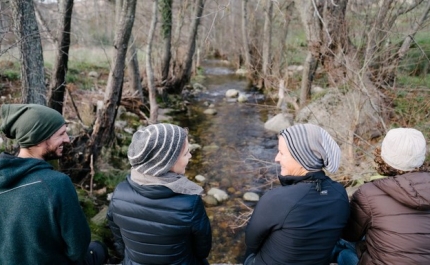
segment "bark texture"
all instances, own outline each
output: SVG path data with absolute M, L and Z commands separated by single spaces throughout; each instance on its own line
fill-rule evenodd
M 44 65 L 43 54 L 40 36 L 35 14 L 33 1 L 19 0 L 13 0 L 11 2 L 14 24 L 14 32 L 18 40 L 21 60 L 21 70 L 22 92 L 21 103 L 32 103 L 46 105 L 46 91 Z

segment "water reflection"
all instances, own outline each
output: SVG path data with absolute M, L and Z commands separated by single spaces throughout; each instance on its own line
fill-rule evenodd
M 202 93 L 190 104 L 188 113 L 176 117 L 181 126 L 189 128 L 191 139 L 203 147 L 193 153 L 193 157 L 187 169 L 187 175 L 192 178 L 199 174 L 204 175 L 207 180 L 205 188 L 217 187 L 227 191 L 230 197 L 228 201 L 219 206 L 207 208 L 207 212 L 211 219 L 213 230 L 213 249 L 209 257 L 210 262 L 227 263 L 241 263 L 245 254 L 244 233 L 244 227 L 235 229 L 231 227 L 238 215 L 247 211 L 255 205 L 243 203 L 242 197 L 244 192 L 253 191 L 261 195 L 267 187 L 269 180 L 275 178 L 277 169 L 273 161 L 277 151 L 277 134 L 264 130 L 264 124 L 270 111 L 274 111 L 274 103 L 270 101 L 265 101 L 263 96 L 255 92 L 247 91 L 247 82 L 245 78 L 235 75 L 233 70 L 215 61 L 207 61 L 204 67 L 206 77 L 202 84 L 209 89 Z M 247 94 L 249 101 L 245 103 L 229 102 L 225 100 L 225 92 L 229 89 L 235 89 Z M 217 111 L 216 115 L 206 115 L 202 113 L 209 103 L 214 104 Z

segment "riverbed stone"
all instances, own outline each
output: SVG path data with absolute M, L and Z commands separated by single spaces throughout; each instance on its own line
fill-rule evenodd
M 287 128 L 293 125 L 293 115 L 288 113 L 284 114 L 285 113 L 280 113 L 270 119 L 264 124 L 264 128 L 270 131 L 279 132 L 282 130 Z
M 199 83 L 194 83 L 193 85 L 193 89 L 197 89 L 202 91 L 206 91 L 207 89 L 206 87 Z
M 219 149 L 219 146 L 215 145 L 217 144 L 212 143 L 211 144 L 203 147 L 203 151 L 215 151 Z
M 245 75 L 249 72 L 245 69 L 241 68 L 239 69 L 237 69 L 235 73 L 238 75 Z
M 191 153 L 196 150 L 199 149 L 203 148 L 201 146 L 201 145 L 194 143 L 189 145 L 189 150 Z
M 226 92 L 225 96 L 228 98 L 233 98 L 238 97 L 239 93 L 239 90 L 235 89 L 228 89 Z
M 206 181 L 206 177 L 202 175 L 196 175 L 195 178 L 196 181 L 201 182 L 205 182 Z
M 231 179 L 227 177 L 225 177 L 221 179 L 220 184 L 222 187 L 230 187 L 232 184 Z
M 226 102 L 229 103 L 235 103 L 239 100 L 236 98 L 226 98 Z
M 259 201 L 260 198 L 259 195 L 253 192 L 247 192 L 243 195 L 243 199 L 246 201 L 255 202 Z
M 239 94 L 237 101 L 240 103 L 247 102 L 248 98 L 245 94 L 241 93 L 242 94 Z
M 217 110 L 213 108 L 209 108 L 205 110 L 204 113 L 209 115 L 213 115 L 217 114 Z
M 207 195 L 203 197 L 202 198 L 202 199 L 204 203 L 207 207 L 216 206 L 218 205 L 218 200 L 212 195 Z
M 233 194 L 234 194 L 236 193 L 236 189 L 234 187 L 230 187 L 227 189 L 228 193 Z
M 228 194 L 224 191 L 218 188 L 212 188 L 208 191 L 208 195 L 212 195 L 218 202 L 222 202 L 228 199 L 229 198 Z

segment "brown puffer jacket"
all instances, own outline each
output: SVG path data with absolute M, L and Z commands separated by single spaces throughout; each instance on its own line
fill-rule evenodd
M 391 265 L 420 264 L 430 264 L 430 172 L 416 172 L 397 176 L 381 179 L 362 185 L 353 195 L 350 203 L 351 213 L 348 223 L 344 230 L 344 239 L 351 241 L 358 241 L 365 236 L 365 244 L 366 248 L 362 253 L 359 264 L 387 264 Z

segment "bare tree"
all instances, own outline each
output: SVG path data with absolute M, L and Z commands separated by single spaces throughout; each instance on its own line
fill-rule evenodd
M 137 96 L 143 104 L 144 99 L 143 92 L 143 88 L 141 82 L 141 78 L 140 74 L 139 65 L 135 40 L 133 34 L 130 37 L 126 63 L 128 71 L 127 71 L 129 78 L 129 82 L 131 90 L 135 96 Z M 117 25 L 120 20 L 121 12 L 123 4 L 123 0 L 115 0 L 115 19 Z
M 302 107 L 307 104 L 308 99 L 309 101 L 313 78 L 318 66 L 319 58 L 320 37 L 321 27 L 321 21 L 313 14 L 318 13 L 322 13 L 323 5 L 321 1 L 315 0 L 303 2 L 296 0 L 295 1 L 303 22 L 309 48 L 306 59 L 304 63 L 304 70 L 302 75 L 302 79 L 300 97 L 300 106 Z
M 183 87 L 188 83 L 191 77 L 191 73 L 192 67 L 193 57 L 196 50 L 196 41 L 198 29 L 203 11 L 205 2 L 205 0 L 196 0 L 195 8 L 195 12 L 193 18 L 190 28 L 190 33 L 189 33 L 185 57 L 184 63 L 183 63 L 181 68 L 182 70 L 178 77 L 173 81 L 174 92 L 179 93 L 181 92 Z
M 40 36 L 34 9 L 33 1 L 19 0 L 12 0 L 11 4 L 13 12 L 14 27 L 14 31 L 19 43 L 21 66 L 22 93 L 21 102 L 24 103 L 34 103 L 44 105 L 46 105 L 46 92 L 43 54 Z
M 416 21 L 410 30 L 405 34 L 406 36 L 404 40 L 401 44 L 397 52 L 393 54 L 386 64 L 382 76 L 386 77 L 382 85 L 387 84 L 385 85 L 393 86 L 396 75 L 396 72 L 400 63 L 407 53 L 411 45 L 414 40 L 414 37 L 418 31 L 422 28 L 424 24 L 428 19 L 429 14 L 430 10 L 430 1 L 427 1 L 427 5 L 424 8 L 421 16 L 418 21 Z
M 152 18 L 151 25 L 148 35 L 148 42 L 146 52 L 146 68 L 148 83 L 149 98 L 150 106 L 150 111 L 149 124 L 153 124 L 157 122 L 158 112 L 158 106 L 156 100 L 156 90 L 154 80 L 154 75 L 151 62 L 152 58 L 152 47 L 157 20 L 158 13 L 157 15 L 158 0 L 153 0 Z
M 41 30 L 40 30 L 43 35 L 46 35 L 46 37 L 52 44 L 56 45 L 57 40 L 55 36 L 52 33 L 44 18 L 41 13 L 37 4 L 35 0 L 34 2 L 36 19 Z
M 162 64 L 162 71 L 161 82 L 164 84 L 168 78 L 170 66 L 171 54 L 172 29 L 172 0 L 160 0 L 160 7 L 162 22 L 161 30 L 164 44 Z
M 264 24 L 263 35 L 263 60 L 262 69 L 264 77 L 265 78 L 267 77 L 266 76 L 270 74 L 270 63 L 271 55 L 272 33 L 272 28 L 273 6 L 273 1 L 271 0 L 266 0 L 265 20 Z
M 127 56 L 127 66 L 130 85 L 131 88 L 133 92 L 142 102 L 142 104 L 144 100 L 143 91 L 143 87 L 141 81 L 140 69 L 139 64 L 136 45 L 134 36 L 132 35 L 131 34 L 130 38 Z
M 89 139 L 85 137 L 77 137 L 72 144 L 77 150 L 80 144 L 84 143 L 85 147 L 83 150 L 84 154 L 78 163 L 74 164 L 74 170 L 68 173 L 73 179 L 82 180 L 90 171 L 91 161 L 97 161 L 98 157 L 103 146 L 110 144 L 114 135 L 114 122 L 117 114 L 117 110 L 121 100 L 125 67 L 125 62 L 129 41 L 134 23 L 136 6 L 136 0 L 124 0 L 124 2 L 119 23 L 116 27 L 116 32 L 114 44 L 115 52 L 106 88 L 104 100 L 104 105 L 97 115 L 93 130 Z
M 56 56 L 53 69 L 49 91 L 50 95 L 48 98 L 49 102 L 49 106 L 54 109 L 63 114 L 63 108 L 65 91 L 66 87 L 66 76 L 68 68 L 68 65 L 70 42 L 71 24 L 74 0 L 60 0 L 58 4 L 59 4 L 60 19 L 58 21 L 58 31 L 56 40 L 58 40 L 56 43 L 57 46 L 56 51 Z
M 245 69 L 249 71 L 251 68 L 251 60 L 249 44 L 247 28 L 248 21 L 247 16 L 247 6 L 248 0 L 242 0 L 242 24 L 241 28 L 242 28 L 243 53 L 245 61 Z

